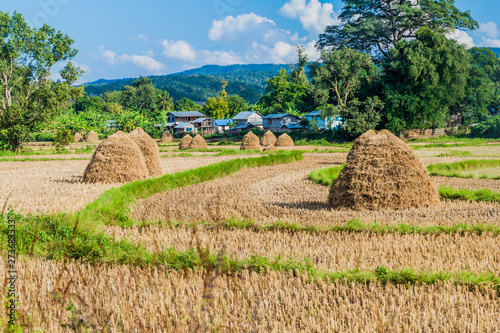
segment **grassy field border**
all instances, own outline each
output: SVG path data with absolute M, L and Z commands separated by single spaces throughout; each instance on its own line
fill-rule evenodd
M 452 163 L 442 163 L 432 164 L 427 167 L 430 175 L 435 176 L 451 177 L 466 178 L 478 178 L 474 175 L 470 174 L 463 174 L 459 172 L 478 170 L 489 168 L 500 167 L 500 159 L 483 159 L 479 160 L 475 159 L 469 159 L 471 160 L 460 161 Z M 489 177 L 478 177 L 480 178 L 491 179 L 500 179 L 500 177 Z

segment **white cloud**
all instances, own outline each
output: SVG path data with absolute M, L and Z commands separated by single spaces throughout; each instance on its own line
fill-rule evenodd
M 209 38 L 213 41 L 225 40 L 230 42 L 239 38 L 243 35 L 263 33 L 269 32 L 269 30 L 277 29 L 274 21 L 258 15 L 252 12 L 253 13 L 239 15 L 235 17 L 231 16 L 227 16 L 222 20 L 213 20 L 212 27 L 209 32 Z
M 191 46 L 188 42 L 180 40 L 181 41 L 166 40 L 166 39 L 162 41 L 163 50 L 162 54 L 169 58 L 173 58 L 178 59 L 183 61 L 192 62 L 196 61 L 196 52 L 193 46 Z
M 202 60 L 203 64 L 227 65 L 236 64 L 243 64 L 244 62 L 232 51 L 228 52 L 222 51 L 215 51 L 201 50 L 200 53 Z
M 146 42 L 149 41 L 148 37 L 146 35 L 142 34 L 138 34 L 137 36 L 132 36 L 128 38 L 131 40 L 142 40 Z
M 499 31 L 496 23 L 492 22 L 489 22 L 485 23 L 480 23 L 480 27 L 478 30 L 478 32 L 484 33 L 488 38 L 495 39 L 499 36 Z
M 321 4 L 318 0 L 289 0 L 284 6 L 280 8 L 279 13 L 284 16 L 293 19 L 299 19 L 303 27 L 310 33 L 320 33 L 324 32 L 325 27 L 329 25 L 335 25 L 340 23 L 336 14 L 333 9 L 333 5 L 330 3 Z
M 140 68 L 152 73 L 159 73 L 165 71 L 166 67 L 165 65 L 149 56 L 145 55 L 128 55 L 124 54 L 118 58 L 119 62 L 124 63 L 131 63 Z
M 463 44 L 468 48 L 475 47 L 476 45 L 474 42 L 473 38 L 467 34 L 467 32 L 456 29 L 446 35 L 447 38 L 456 40 L 458 43 Z
M 108 50 L 105 49 L 104 45 L 100 45 L 98 49 L 99 49 L 99 53 L 101 58 L 110 65 L 114 65 L 115 63 L 116 58 L 117 54 L 115 52 Z
M 99 48 L 99 53 L 101 58 L 107 63 L 112 66 L 120 64 L 124 64 L 131 63 L 134 65 L 151 73 L 158 73 L 162 72 L 166 70 L 166 66 L 160 62 L 154 59 L 148 55 L 130 55 L 124 54 L 119 56 L 114 52 L 110 50 L 106 50 L 102 44 Z

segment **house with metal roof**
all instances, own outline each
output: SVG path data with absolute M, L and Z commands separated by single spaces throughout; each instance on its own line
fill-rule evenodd
M 201 131 L 204 134 L 215 134 L 217 129 L 214 120 L 210 118 L 204 117 L 206 118 L 199 118 L 193 121 L 192 123 L 194 124 L 195 128 L 195 132 L 197 133 Z
M 185 122 L 177 124 L 173 128 L 173 132 L 177 134 L 180 133 L 191 133 L 195 134 L 196 132 L 196 128 L 193 122 Z
M 282 114 L 272 114 L 268 115 L 263 118 L 263 126 L 264 130 L 279 131 L 286 125 L 292 123 L 298 123 L 300 122 L 300 118 L 296 116 L 286 113 Z
M 167 122 L 171 124 L 177 124 L 187 122 L 191 122 L 196 120 L 200 118 L 207 118 L 205 115 L 197 111 L 172 111 L 167 114 Z
M 237 125 L 241 125 L 239 124 L 244 123 L 263 124 L 262 123 L 263 116 L 258 112 L 254 111 L 242 111 L 232 118 L 233 122 Z
M 223 133 L 224 131 L 228 131 L 230 128 L 231 123 L 232 125 L 232 120 L 230 119 L 216 119 L 215 118 L 214 123 L 217 129 L 217 133 Z
M 321 111 L 313 111 L 305 115 L 305 117 L 309 122 L 311 125 L 314 124 L 321 130 L 327 129 L 325 128 L 332 129 L 337 128 L 337 127 L 342 125 L 342 122 L 340 116 L 336 116 L 334 117 L 330 116 L 326 118 L 325 119 L 321 117 Z

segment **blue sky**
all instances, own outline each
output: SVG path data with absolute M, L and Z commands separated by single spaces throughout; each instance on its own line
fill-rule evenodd
M 342 5 L 341 1 L 295 0 L 147 0 L 140 1 L 133 0 L 3 0 L 1 11 L 17 11 L 24 15 L 30 24 L 36 26 L 46 23 L 75 39 L 74 46 L 80 51 L 73 61 L 87 71 L 80 82 L 88 82 L 103 78 L 108 79 L 173 73 L 207 64 L 288 63 L 295 60 L 295 44 L 303 44 L 312 60 L 319 56 L 314 48 L 315 41 L 326 25 L 335 24 Z M 462 10 L 470 10 L 473 16 L 482 26 L 477 32 L 457 32 L 450 37 L 470 46 L 483 46 L 500 47 L 500 0 L 456 0 L 457 7 Z

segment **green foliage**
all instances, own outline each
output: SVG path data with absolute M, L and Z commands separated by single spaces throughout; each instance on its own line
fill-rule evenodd
M 187 98 L 183 98 L 175 103 L 174 108 L 175 111 L 202 111 L 203 107 L 197 104 L 191 100 Z
M 54 144 L 56 151 L 61 151 L 65 149 L 73 140 L 73 137 L 71 131 L 67 129 L 57 129 L 53 138 Z
M 224 97 L 209 97 L 203 109 L 204 114 L 213 119 L 224 119 L 228 116 L 230 111 L 228 103 Z
M 500 116 L 496 116 L 488 119 L 477 124 L 476 126 L 472 127 L 471 135 L 474 137 L 489 138 L 500 138 Z
M 476 178 L 477 176 L 470 174 L 464 174 L 464 172 L 469 171 L 491 168 L 500 167 L 500 160 L 496 160 L 492 159 L 488 160 L 484 159 L 482 160 L 471 160 L 461 161 L 453 163 L 444 163 L 432 164 L 427 167 L 427 169 L 431 175 L 449 177 L 472 178 Z M 496 178 L 494 177 L 484 176 L 480 178 Z
M 0 126 L 2 145 L 11 150 L 18 150 L 28 138 L 30 133 L 37 131 L 43 125 L 50 121 L 70 99 L 77 98 L 83 89 L 72 87 L 83 71 L 70 62 L 59 72 L 63 81 L 53 82 L 50 78 L 50 70 L 55 64 L 72 59 L 78 52 L 72 48 L 73 40 L 45 24 L 39 29 L 29 27 L 21 14 L 16 12 L 12 15 L 0 11 L 0 33 L 2 37 L 0 41 L 0 70 L 3 74 L 0 79 L 2 100 L 5 102 L 0 105 Z
M 97 112 L 101 112 L 101 111 L 103 107 L 103 102 L 100 97 L 95 97 L 97 96 L 91 97 L 84 96 L 77 99 L 76 100 L 74 104 L 74 108 L 76 113 L 83 112 L 90 112 L 88 111 Z
M 382 80 L 384 85 L 383 96 L 385 118 L 385 127 L 391 131 L 396 132 L 406 129 L 421 129 L 443 127 L 447 121 L 449 108 L 464 97 L 470 65 L 465 47 L 453 40 L 447 39 L 444 35 L 436 34 L 427 28 L 423 28 L 416 34 L 416 39 L 409 42 L 403 41 L 397 43 L 391 51 L 391 57 L 383 61 Z
M 345 167 L 345 163 L 343 164 L 338 166 L 327 168 L 314 170 L 310 173 L 309 178 L 310 179 L 316 183 L 327 186 L 331 186 L 333 181 L 333 180 L 337 179 L 340 173 L 344 168 Z
M 365 0 L 342 0 L 344 7 L 339 17 L 340 24 L 326 27 L 325 32 L 319 36 L 318 45 L 320 49 L 350 47 L 358 51 L 373 54 L 377 57 L 390 57 L 389 50 L 401 41 L 415 38 L 416 34 L 421 28 L 426 27 L 438 33 L 445 33 L 455 29 L 465 29 L 472 30 L 478 28 L 479 24 L 473 20 L 469 12 L 462 12 L 454 6 L 454 0 L 444 0 L 440 1 L 430 0 L 403 0 L 399 1 Z

